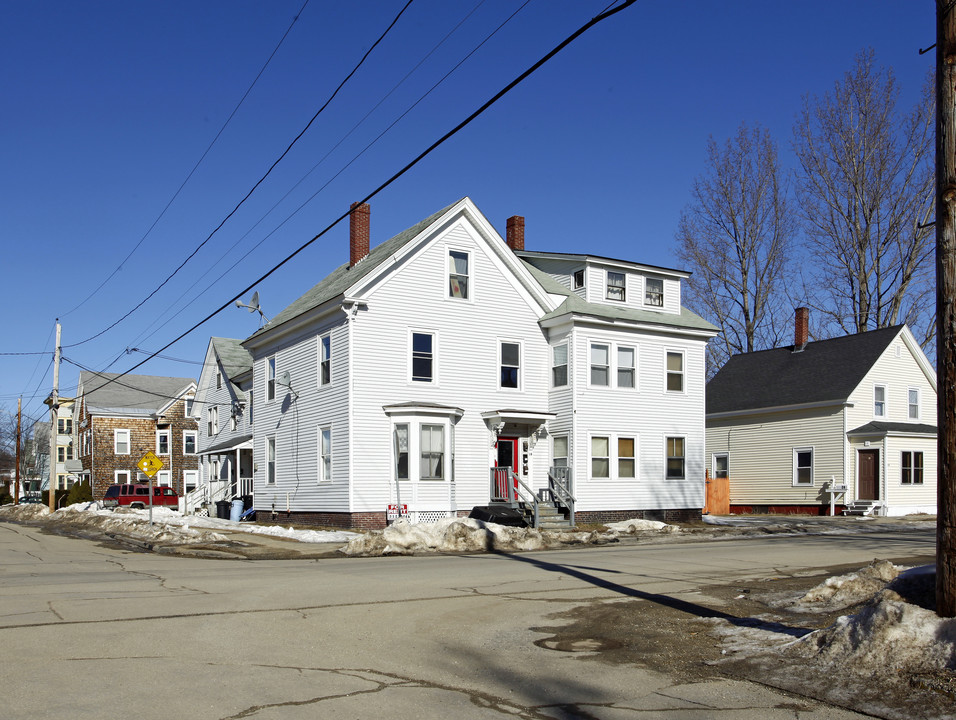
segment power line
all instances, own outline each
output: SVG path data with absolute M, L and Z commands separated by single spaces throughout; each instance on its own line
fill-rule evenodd
M 447 79 L 452 74 L 493 37 L 525 7 L 531 0 L 526 1 L 501 23 L 401 114 L 360 151 L 356 154 L 311 195 L 219 275 L 215 281 L 205 285 L 203 289 L 196 294 L 189 303 L 170 315 L 168 319 L 160 325 L 158 329 L 164 327 L 193 303 L 208 292 L 233 269 L 300 212 L 350 166 L 363 155 Z M 330 156 L 333 151 L 337 148 L 432 54 L 483 4 L 482 0 L 410 71 L 359 121 L 287 192 L 242 236 L 230 247 L 212 267 L 216 265 L 260 224 L 310 175 Z M 158 318 L 133 341 L 136 342 L 147 336 Z M 188 287 L 174 302 L 178 303 L 189 291 Z
M 364 63 L 371 53 L 390 31 L 414 0 L 408 0 L 390 24 L 333 92 L 329 97 L 282 153 L 272 164 L 265 173 L 207 237 L 152 291 L 141 301 L 117 320 L 101 331 L 79 342 L 64 346 L 70 348 L 84 344 L 103 335 L 128 317 L 147 302 L 175 276 L 209 241 L 239 209 L 269 176 L 277 165 L 283 160 L 297 142 L 307 131 L 320 114 L 324 111 L 344 86 Z
M 93 290 L 86 298 L 66 313 L 62 313 L 61 317 L 69 315 L 80 308 L 100 291 L 124 266 L 143 243 L 161 220 L 205 159 L 251 92 L 266 69 L 282 45 L 310 1 L 306 0 L 299 11 L 294 17 L 283 35 L 274 49 L 213 139 L 160 213 L 130 252 L 126 256 L 100 285 Z
M 397 172 L 362 199 L 358 204 L 367 202 L 404 175 L 438 147 L 463 129 L 562 50 L 592 27 L 632 5 L 637 0 L 624 0 L 617 8 L 610 9 L 616 2 L 611 3 L 606 10 L 594 17 L 566 38 L 458 124 L 433 143 Z M 254 287 L 269 277 L 324 235 L 352 213 L 351 209 L 338 217 L 322 230 L 225 303 L 145 359 L 117 377 L 121 377 L 132 372 L 188 335 L 230 306 Z

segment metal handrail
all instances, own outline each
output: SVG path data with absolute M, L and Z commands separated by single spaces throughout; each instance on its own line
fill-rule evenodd
M 572 527 L 575 523 L 574 517 L 575 513 L 574 508 L 576 501 L 569 488 L 571 472 L 569 468 L 561 468 L 553 467 L 549 469 L 549 490 L 553 498 L 566 506 L 569 511 L 569 520 Z M 563 474 L 568 482 L 568 486 L 565 485 L 557 475 Z M 563 469 L 563 473 L 555 472 Z
M 504 502 L 516 508 L 521 502 L 528 502 L 519 491 L 519 486 L 524 489 L 530 498 L 533 512 L 533 527 L 537 528 L 539 524 L 539 501 L 533 490 L 521 480 L 510 465 L 490 468 L 491 491 L 490 496 L 492 502 Z

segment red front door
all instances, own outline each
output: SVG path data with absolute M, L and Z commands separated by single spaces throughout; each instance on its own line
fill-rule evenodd
M 497 453 L 495 467 L 500 468 L 510 467 L 515 474 L 510 487 L 506 476 L 496 473 L 497 495 L 512 502 L 517 502 L 518 449 L 518 438 L 499 437 L 496 445 Z

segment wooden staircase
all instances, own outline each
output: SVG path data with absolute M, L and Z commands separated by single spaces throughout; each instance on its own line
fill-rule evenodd
M 552 500 L 546 497 L 547 491 L 543 491 L 538 493 L 538 530 L 571 530 L 574 526 L 561 508 Z M 533 508 L 525 504 L 523 510 L 529 527 L 533 527 Z

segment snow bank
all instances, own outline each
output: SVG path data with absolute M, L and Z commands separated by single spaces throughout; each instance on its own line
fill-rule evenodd
M 228 534 L 237 533 L 259 534 L 285 538 L 307 543 L 344 543 L 357 536 L 356 533 L 341 531 L 298 530 L 276 526 L 268 527 L 222 519 L 183 514 L 165 507 L 153 507 L 153 526 L 149 526 L 149 511 L 127 508 L 103 509 L 98 502 L 72 504 L 51 514 L 46 506 L 37 504 L 0 506 L 0 517 L 18 521 L 39 521 L 52 528 L 74 532 L 98 532 L 106 534 L 120 534 L 140 540 L 170 544 L 195 544 L 228 540 Z
M 649 532 L 653 531 L 662 532 L 680 532 L 680 527 L 669 525 L 663 522 L 638 519 L 630 519 L 624 521 L 604 524 L 613 534 L 636 534 L 640 532 Z
M 350 556 L 391 555 L 406 555 L 424 551 L 455 552 L 481 552 L 493 550 L 511 551 L 522 550 L 539 550 L 548 547 L 544 534 L 534 529 L 509 527 L 468 518 L 450 518 L 429 524 L 412 524 L 405 520 L 399 520 L 381 531 L 375 531 L 364 536 L 354 538 L 340 551 Z
M 797 612 L 834 612 L 863 603 L 885 588 L 886 584 L 896 579 L 905 568 L 893 564 L 885 560 L 876 560 L 868 566 L 855 573 L 828 578 L 823 582 L 796 598 L 784 598 L 771 600 L 767 603 L 773 607 L 784 608 Z

